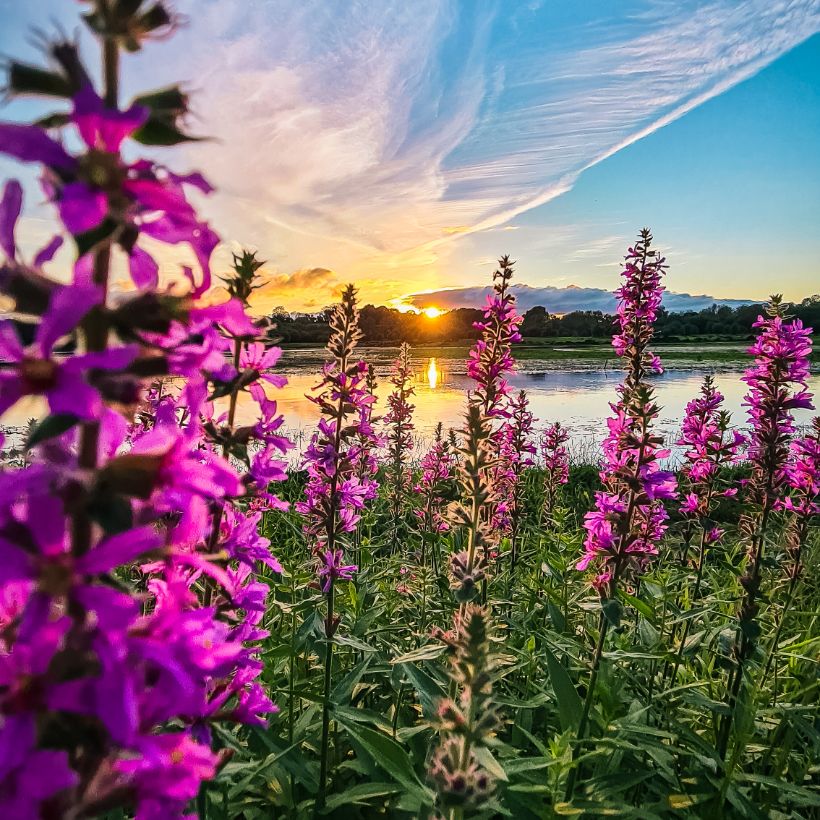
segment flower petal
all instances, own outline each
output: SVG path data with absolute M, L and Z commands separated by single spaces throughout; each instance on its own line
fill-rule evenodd
M 95 306 L 100 303 L 102 296 L 100 289 L 93 286 L 83 286 L 75 285 L 59 288 L 52 296 L 47 309 L 37 330 L 35 340 L 41 355 L 45 358 L 49 356 L 56 342 L 78 326 L 83 317 Z
M 61 247 L 63 243 L 63 237 L 56 235 L 34 256 L 33 264 L 35 268 L 40 268 L 45 264 L 50 261 Z
M 14 259 L 16 255 L 16 245 L 14 235 L 15 226 L 20 215 L 22 206 L 22 188 L 18 180 L 9 180 L 5 186 L 0 204 L 0 244 L 9 259 Z
M 42 163 L 47 166 L 60 169 L 71 170 L 76 166 L 76 160 L 67 153 L 61 144 L 52 139 L 38 126 L 9 123 L 0 123 L 0 152 L 24 162 Z
M 149 253 L 137 246 L 133 246 L 129 255 L 129 268 L 132 280 L 137 287 L 141 289 L 152 289 L 157 287 L 159 266 Z
M 93 574 L 106 572 L 118 566 L 129 564 L 135 561 L 140 555 L 158 548 L 163 544 L 162 539 L 156 530 L 149 526 L 146 526 L 131 530 L 109 537 L 100 543 L 77 562 L 77 566 L 82 572 Z
M 64 186 L 60 192 L 59 205 L 60 218 L 68 231 L 75 235 L 84 233 L 99 225 L 105 217 L 108 211 L 108 203 L 106 195 L 100 191 L 94 190 L 82 182 L 73 182 Z

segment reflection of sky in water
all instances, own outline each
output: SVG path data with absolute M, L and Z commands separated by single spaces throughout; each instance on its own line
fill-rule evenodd
M 574 454 L 593 458 L 606 431 L 604 420 L 610 413 L 609 402 L 614 400 L 621 373 L 609 363 L 528 360 L 508 379 L 513 390 L 526 389 L 538 426 L 559 420 L 573 431 Z M 426 446 L 437 423 L 442 421 L 444 429 L 461 427 L 466 391 L 474 385 L 466 374 L 463 360 L 421 357 L 412 360 L 415 373 L 414 418 L 419 446 Z M 699 390 L 704 375 L 712 371 L 717 386 L 726 398 L 725 405 L 741 427 L 747 422 L 741 400 L 747 389 L 738 370 L 717 370 L 688 364 L 685 369 L 672 368 L 655 380 L 657 399 L 661 407 L 659 429 L 667 437 L 674 435 L 679 428 L 686 404 Z M 276 399 L 285 419 L 288 432 L 301 448 L 318 419 L 318 408 L 305 398 L 305 393 L 312 392 L 319 380 L 323 354 L 321 350 L 287 351 L 281 370 L 287 374 L 289 385 L 279 390 L 266 386 L 267 394 Z M 375 414 L 380 417 L 385 411 L 385 400 L 391 389 L 388 378 L 395 349 L 362 349 L 361 356 L 376 367 L 379 381 Z M 28 418 L 41 415 L 44 409 L 39 401 L 28 400 L 20 403 L 3 417 L 3 423 L 10 426 L 23 424 Z M 238 404 L 238 424 L 250 423 L 254 418 L 255 404 L 243 393 Z M 808 388 L 820 395 L 820 376 L 812 375 Z M 796 413 L 798 424 L 806 424 L 813 414 L 809 410 Z
M 615 390 L 620 381 L 621 371 L 602 367 L 577 370 L 565 362 L 562 369 L 553 369 L 555 362 L 543 362 L 548 369 L 538 371 L 538 361 L 528 360 L 526 364 L 527 370 L 516 372 L 508 379 L 513 390 L 526 389 L 538 426 L 558 420 L 573 430 L 578 455 L 592 452 L 606 433 L 604 421 L 610 412 L 609 403 L 615 399 Z M 414 402 L 416 408 L 413 420 L 421 439 L 428 439 L 439 420 L 446 429 L 461 426 L 466 390 L 473 386 L 460 361 L 420 358 L 413 361 L 416 374 Z M 725 396 L 725 405 L 740 426 L 745 425 L 745 412 L 742 403 L 746 388 L 739 371 L 714 372 L 711 368 L 669 370 L 655 380 L 657 398 L 661 408 L 658 426 L 667 438 L 677 432 L 687 403 L 699 391 L 705 373 L 713 372 L 717 387 Z M 318 415 L 317 408 L 303 396 L 317 384 L 318 376 L 314 367 L 310 372 L 290 367 L 288 387 L 268 393 L 277 399 L 288 429 L 298 438 L 309 435 Z M 374 361 L 379 375 L 376 415 L 382 415 L 391 386 L 387 378 L 389 371 L 389 357 L 382 354 Z M 820 376 L 813 375 L 808 386 L 816 393 L 820 393 Z M 796 413 L 799 424 L 807 423 L 813 414 L 808 410 Z M 244 402 L 239 410 L 248 413 L 241 421 L 248 422 L 253 409 Z

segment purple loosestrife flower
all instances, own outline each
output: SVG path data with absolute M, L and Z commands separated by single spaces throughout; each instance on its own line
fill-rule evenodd
M 437 706 L 437 719 L 435 724 L 441 739 L 431 758 L 428 775 L 437 793 L 440 809 L 478 809 L 484 807 L 495 791 L 495 781 L 487 764 L 493 737 L 501 725 L 499 709 L 492 696 L 493 673 L 496 666 L 490 639 L 491 624 L 486 610 L 470 603 L 455 613 L 453 629 L 447 632 L 437 629 L 434 634 L 448 646 L 450 667 L 449 676 L 453 686 L 459 693 L 457 699 L 443 698 Z
M 393 370 L 390 380 L 394 387 L 387 399 L 388 412 L 382 421 L 387 430 L 386 435 L 389 463 L 389 485 L 388 489 L 394 545 L 398 536 L 404 506 L 407 500 L 409 479 L 407 459 L 412 448 L 413 418 L 414 405 L 409 400 L 415 391 L 413 384 L 414 376 L 410 361 L 410 348 L 405 342 L 401 347 L 399 355 L 393 365 Z
M 462 444 L 458 451 L 461 455 L 456 474 L 460 500 L 451 505 L 448 518 L 452 525 L 463 527 L 466 534 L 466 549 L 454 553 L 450 559 L 450 584 L 458 601 L 464 603 L 472 600 L 485 579 L 488 562 L 488 547 L 491 535 L 488 522 L 482 511 L 493 507 L 496 501 L 494 486 L 490 483 L 491 471 L 494 464 L 489 447 L 491 432 L 490 419 L 482 414 L 480 404 L 468 401 L 464 427 L 462 431 Z
M 356 465 L 368 440 L 375 442 L 375 436 L 368 433 L 371 421 L 360 411 L 373 403 L 374 398 L 367 388 L 366 380 L 368 368 L 364 363 L 353 359 L 355 347 L 361 337 L 354 287 L 348 286 L 331 319 L 331 336 L 326 347 L 330 358 L 323 368 L 323 378 L 314 394 L 307 397 L 320 407 L 322 416 L 304 456 L 304 465 L 308 475 L 304 501 L 298 503 L 295 509 L 305 517 L 304 529 L 316 554 L 338 549 L 337 535 L 354 531 L 365 502 L 375 496 L 377 485 L 370 477 L 359 478 L 356 474 Z
M 507 255 L 499 259 L 499 267 L 493 274 L 493 294 L 488 296 L 483 321 L 474 324 L 482 334 L 470 351 L 467 366 L 468 375 L 477 383 L 475 389 L 468 392 L 462 447 L 455 449 L 462 457 L 456 470 L 463 501 L 452 506 L 450 521 L 467 529 L 467 549 L 452 556 L 450 564 L 451 585 L 460 601 L 469 601 L 475 593 L 477 583 L 486 580 L 487 549 L 498 534 L 492 525 L 497 505 L 501 500 L 496 491 L 493 472 L 499 460 L 500 440 L 500 426 L 495 420 L 506 418 L 507 410 L 505 405 L 509 390 L 505 375 L 515 367 L 510 345 L 520 340 L 519 326 L 522 321 L 515 308 L 515 298 L 508 290 L 513 274 L 513 264 Z
M 321 585 L 322 591 L 327 593 L 333 583 L 338 580 L 350 581 L 353 577 L 353 575 L 359 568 L 354 565 L 343 565 L 344 555 L 343 550 L 337 549 L 332 551 L 326 550 L 320 553 L 319 558 L 319 566 L 317 572 Z
M 745 397 L 751 429 L 747 455 L 752 473 L 747 489 L 752 510 L 741 519 L 741 530 L 748 542 L 748 560 L 745 572 L 741 580 L 745 593 L 739 616 L 743 638 L 737 649 L 742 663 L 751 647 L 756 632 L 754 622 L 758 609 L 756 599 L 760 588 L 762 563 L 768 523 L 772 511 L 782 505 L 789 486 L 789 467 L 790 443 L 795 429 L 792 411 L 799 408 L 813 409 L 812 398 L 806 386 L 810 370 L 809 359 L 812 347 L 810 328 L 804 328 L 800 320 L 789 321 L 784 317 L 781 296 L 773 296 L 766 316 L 759 316 L 754 325 L 759 330 L 755 342 L 748 350 L 756 359 L 743 377 L 749 389 Z
M 813 520 L 820 515 L 820 416 L 813 420 L 811 432 L 792 441 L 790 458 L 787 468 L 787 481 L 790 493 L 782 502 L 780 506 L 790 514 L 786 537 L 786 549 L 788 561 L 787 573 L 791 583 L 795 583 L 803 572 L 802 553 L 808 538 L 809 530 Z
M 356 467 L 360 460 L 360 448 L 367 446 L 370 424 L 368 414 L 362 413 L 362 408 L 373 403 L 374 398 L 367 384 L 368 365 L 353 358 L 355 348 L 362 335 L 358 322 L 355 288 L 349 284 L 330 319 L 331 334 L 327 344 L 328 360 L 323 369 L 323 378 L 310 398 L 320 409 L 322 416 L 305 454 L 304 463 L 308 476 L 304 500 L 295 507 L 305 518 L 304 529 L 317 560 L 317 579 L 326 597 L 327 609 L 324 623 L 326 644 L 319 783 L 317 806 L 320 810 L 324 805 L 327 784 L 333 644 L 332 639 L 339 621 L 334 615 L 334 594 L 336 580 L 350 580 L 356 567 L 344 564 L 341 534 L 354 532 L 365 502 L 375 496 L 377 485 L 371 478 L 357 476 Z
M 34 343 L 27 348 L 22 345 L 14 325 L 10 320 L 0 321 L 0 415 L 25 396 L 40 395 L 45 398 L 52 413 L 71 415 L 84 419 L 97 419 L 102 412 L 103 400 L 92 382 L 93 376 L 101 371 L 119 370 L 130 364 L 137 356 L 137 349 L 131 345 L 104 352 L 93 352 L 62 359 L 54 357 L 54 346 L 73 331 L 82 319 L 101 299 L 101 292 L 95 287 L 58 286 L 52 293 L 48 306 L 36 330 Z
M 271 372 L 283 354 L 281 348 L 264 345 L 261 341 L 244 346 L 240 358 L 240 364 L 243 369 L 256 371 L 260 374 L 259 379 L 275 387 L 284 387 L 287 383 L 287 378 Z
M 137 104 L 122 112 L 107 105 L 87 83 L 75 94 L 70 119 L 86 149 L 82 156 L 71 156 L 60 142 L 52 139 L 39 126 L 0 123 L 0 152 L 24 162 L 44 165 L 43 187 L 49 199 L 57 205 L 62 222 L 70 233 L 77 235 L 104 229 L 126 253 L 132 280 L 138 288 L 154 288 L 158 280 L 158 266 L 150 254 L 136 243 L 141 234 L 167 244 L 187 243 L 196 256 L 202 271 L 202 281 L 196 290 L 200 294 L 210 286 L 209 258 L 219 239 L 206 223 L 199 221 L 192 205 L 187 201 L 185 189 L 192 188 L 207 194 L 213 189 L 200 174 L 178 175 L 148 160 L 126 163 L 120 156 L 121 144 L 147 121 L 151 110 Z M 78 269 L 80 277 L 90 277 L 92 260 L 88 257 L 81 260 Z
M 375 394 L 377 385 L 374 366 L 368 364 L 365 380 L 367 394 L 373 400 L 361 404 L 352 448 L 356 454 L 354 473 L 355 477 L 362 483 L 368 486 L 370 481 L 374 480 L 379 468 L 377 452 L 384 442 L 382 437 L 377 433 L 374 425 L 380 420 L 372 415 L 376 400 Z
M 549 525 L 552 521 L 560 488 L 569 481 L 569 454 L 566 445 L 569 440 L 569 431 L 557 421 L 547 427 L 543 432 L 539 443 L 541 455 L 544 465 L 544 500 L 542 510 L 542 521 Z
M 487 296 L 487 303 L 483 320 L 474 325 L 482 334 L 470 351 L 467 366 L 467 373 L 476 383 L 476 387 L 470 394 L 470 401 L 478 401 L 485 416 L 493 418 L 504 414 L 503 403 L 509 388 L 505 376 L 515 367 L 510 345 L 521 340 L 519 329 L 522 319 L 516 312 L 514 295 L 510 293 L 509 286 L 514 272 L 513 264 L 507 255 L 499 259 L 499 267 L 493 274 L 493 294 Z
M 728 712 L 720 725 L 716 744 L 720 758 L 725 758 L 730 740 L 733 716 L 745 675 L 746 662 L 752 657 L 760 631 L 757 621 L 763 562 L 771 513 L 783 504 L 788 488 L 788 466 L 794 427 L 792 411 L 799 408 L 812 409 L 812 397 L 807 388 L 812 345 L 810 328 L 804 328 L 799 320 L 790 321 L 785 318 L 781 295 L 773 295 L 765 316 L 760 315 L 754 325 L 759 330 L 755 342 L 747 351 L 756 358 L 743 377 L 749 389 L 745 397 L 751 429 L 747 455 L 751 468 L 751 477 L 747 485 L 748 507 L 740 522 L 740 530 L 748 545 L 746 566 L 740 581 L 743 591 L 738 613 L 738 627 L 732 650 L 734 666 L 730 673 L 727 689 Z
M 23 192 L 20 183 L 16 180 L 9 180 L 5 185 L 2 198 L 0 202 L 0 244 L 7 257 L 7 264 L 27 267 L 18 256 L 18 251 L 15 237 L 16 225 L 22 209 L 23 199 Z M 63 244 L 63 238 L 57 234 L 45 246 L 36 253 L 30 267 L 37 270 L 51 260 Z
M 659 461 L 669 455 L 669 451 L 661 449 L 662 439 L 652 432 L 652 425 L 658 414 L 652 388 L 645 380 L 646 372 L 661 372 L 660 363 L 648 349 L 662 293 L 661 279 L 665 268 L 664 259 L 651 249 L 651 233 L 644 228 L 634 248 L 630 248 L 622 276 L 625 283 L 615 292 L 619 300 L 617 314 L 619 328 L 613 339 L 615 350 L 625 360 L 626 374 L 618 402 L 611 404 L 613 415 L 608 421 L 609 434 L 603 445 L 604 459 L 600 474 L 604 489 L 596 494 L 596 509 L 586 515 L 585 554 L 577 564 L 579 571 L 594 565 L 598 573 L 594 583 L 603 599 L 613 598 L 619 580 L 633 577 L 642 571 L 650 557 L 658 554 L 658 544 L 666 529 L 667 515 L 662 502 L 676 497 L 675 476 L 660 467 Z
M 522 390 L 507 402 L 506 417 L 498 432 L 498 460 L 493 470 L 498 500 L 491 524 L 498 534 L 508 536 L 510 540 L 511 568 L 515 567 L 517 559 L 517 539 L 522 509 L 523 471 L 534 464 L 535 446 L 532 438 L 533 418 L 526 392 Z
M 421 475 L 418 482 L 414 487 L 414 492 L 422 497 L 421 505 L 414 509 L 414 513 L 421 523 L 423 533 L 432 532 L 446 532 L 449 528 L 449 524 L 444 514 L 445 507 L 453 493 L 454 471 L 455 462 L 449 442 L 442 437 L 442 425 L 440 421 L 436 427 L 433 445 L 421 460 Z
M 691 538 L 691 525 L 697 523 L 709 544 L 715 543 L 714 530 L 709 524 L 715 502 L 721 497 L 733 493 L 734 488 L 728 487 L 721 476 L 722 469 L 737 462 L 747 439 L 740 432 L 730 429 L 731 417 L 727 412 L 722 410 L 723 396 L 715 387 L 713 377 L 706 376 L 699 396 L 687 404 L 677 445 L 684 447 L 684 462 L 680 471 L 685 487 L 685 492 L 680 509 L 681 513 L 688 522 L 685 540 L 688 545 Z
M 232 394 L 258 381 L 279 382 L 267 372 L 279 354 L 255 348 L 229 365 L 224 354 L 239 341 L 254 344 L 259 333 L 238 296 L 221 305 L 198 305 L 195 292 L 208 283 L 210 255 L 217 239 L 185 199 L 185 188 L 208 189 L 200 174 L 181 176 L 147 161 L 124 162 L 119 148 L 156 114 L 149 104 L 117 109 L 118 38 L 129 31 L 128 49 L 138 49 L 147 32 L 140 3 L 117 4 L 115 32 L 104 3 L 84 18 L 105 44 L 106 103 L 93 92 L 73 44 L 59 44 L 60 53 L 76 69 L 66 81 L 74 90 L 72 121 L 87 151 L 75 157 L 37 126 L 0 125 L 0 150 L 25 162 L 43 163 L 45 190 L 78 245 L 74 284 L 65 287 L 19 261 L 13 230 L 23 200 L 17 185 L 7 186 L 0 207 L 0 243 L 8 257 L 0 276 L 0 288 L 19 312 L 38 322 L 34 344 L 26 349 L 7 323 L 0 325 L 4 364 L 0 377 L 0 401 L 8 408 L 22 395 L 43 395 L 59 422 L 57 433 L 37 446 L 36 461 L 0 476 L 0 816 L 97 816 L 120 806 L 140 817 L 181 818 L 202 784 L 224 760 L 210 749 L 210 723 L 219 720 L 258 722 L 274 708 L 258 681 L 261 667 L 254 644 L 266 635 L 260 627 L 266 590 L 249 572 L 260 560 L 274 570 L 279 566 L 255 528 L 260 514 L 229 506 L 221 528 L 219 517 L 230 502 L 249 495 L 269 507 L 266 481 L 279 475 L 272 456 L 286 449 L 275 407 L 263 402 L 263 420 L 248 429 L 218 428 L 211 400 L 227 381 Z M 142 234 L 168 242 L 188 242 L 199 257 L 203 284 L 187 297 L 155 292 L 156 265 L 137 244 Z M 111 305 L 107 292 L 111 250 L 117 244 L 129 257 L 132 278 L 141 290 Z M 185 384 L 176 394 L 148 395 L 155 421 L 140 417 L 129 429 L 121 415 L 136 409 L 149 380 L 180 375 Z M 54 349 L 68 335 L 77 335 L 79 353 L 56 359 Z M 263 443 L 258 463 L 245 456 L 251 440 Z M 56 250 L 56 239 L 35 260 L 35 269 Z M 153 21 L 167 16 L 161 2 L 152 4 Z M 207 549 L 206 537 L 216 532 L 216 550 Z

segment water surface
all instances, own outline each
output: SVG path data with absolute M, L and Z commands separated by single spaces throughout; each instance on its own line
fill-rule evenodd
M 521 362 L 509 379 L 512 390 L 526 390 L 539 427 L 558 420 L 572 431 L 573 455 L 580 460 L 594 460 L 606 431 L 605 420 L 610 412 L 609 402 L 614 401 L 621 374 L 615 359 L 576 359 L 530 359 Z M 466 391 L 474 386 L 467 374 L 463 358 L 446 358 L 417 355 L 413 357 L 416 445 L 419 452 L 427 446 L 437 423 L 441 422 L 445 428 L 459 428 L 462 422 Z M 742 401 L 747 388 L 741 380 L 743 360 L 739 355 L 737 361 L 717 366 L 668 357 L 669 366 L 665 373 L 654 378 L 657 398 L 661 409 L 658 426 L 668 441 L 673 439 L 679 429 L 686 404 L 698 391 L 705 375 L 711 374 L 726 399 L 725 405 L 739 426 L 746 426 L 746 416 Z M 315 389 L 325 353 L 320 349 L 286 350 L 277 371 L 288 375 L 288 385 L 280 390 L 265 386 L 270 396 L 276 399 L 285 418 L 288 433 L 301 451 L 318 419 L 318 408 L 304 396 Z M 378 380 L 376 415 L 384 414 L 385 400 L 392 387 L 388 379 L 396 348 L 364 348 L 359 351 L 362 358 L 376 368 Z M 28 418 L 40 416 L 44 409 L 41 402 L 29 399 L 20 403 L 2 418 L 2 425 L 12 428 L 24 424 Z M 238 404 L 238 423 L 250 423 L 257 407 L 244 393 Z M 808 385 L 815 394 L 820 394 L 820 375 L 813 374 Z M 796 413 L 798 424 L 807 424 L 813 414 L 810 410 Z

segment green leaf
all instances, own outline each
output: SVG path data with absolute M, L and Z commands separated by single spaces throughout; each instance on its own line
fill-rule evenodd
M 474 754 L 479 764 L 492 775 L 496 779 L 507 783 L 509 779 L 505 770 L 491 752 L 486 746 L 478 745 L 474 747 Z
M 820 807 L 820 793 L 794 783 L 790 783 L 779 778 L 751 773 L 743 773 L 739 775 L 744 781 L 768 786 L 788 796 L 791 801 L 803 806 Z
M 580 722 L 583 706 L 581 699 L 567 671 L 549 648 L 545 647 L 548 670 L 559 709 L 559 720 L 563 731 L 576 730 Z
M 112 236 L 117 228 L 117 222 L 109 217 L 106 217 L 99 225 L 86 232 L 75 235 L 74 239 L 77 246 L 78 256 L 82 256 L 92 250 L 96 245 Z
M 601 604 L 604 615 L 609 623 L 616 628 L 620 626 L 623 608 L 620 602 L 614 598 L 607 598 Z
M 559 634 L 567 634 L 567 625 L 566 620 L 560 608 L 550 601 L 547 605 L 548 612 L 554 628 Z
M 66 413 L 50 414 L 37 424 L 30 434 L 26 442 L 26 450 L 44 441 L 61 435 L 69 430 L 76 425 L 79 421 L 78 417 L 72 414 Z
M 335 809 L 350 805 L 368 805 L 369 801 L 375 798 L 386 797 L 397 793 L 400 789 L 393 783 L 361 783 L 329 797 L 326 802 L 326 811 L 331 811 Z
M 434 659 L 440 656 L 445 650 L 444 644 L 428 644 L 415 650 L 395 658 L 390 661 L 391 664 L 400 664 L 415 663 L 421 661 Z
M 108 493 L 94 497 L 88 507 L 88 513 L 91 518 L 102 527 L 106 534 L 112 535 L 124 532 L 133 527 L 133 510 L 129 500 L 121 496 Z
M 634 608 L 642 615 L 650 621 L 654 620 L 654 611 L 650 605 L 635 596 L 632 595 L 619 588 L 617 591 L 618 596 L 626 603 Z
M 333 643 L 337 645 L 348 646 L 363 652 L 377 652 L 376 648 L 349 635 L 342 635 L 337 633 L 337 634 L 333 636 Z
M 55 97 L 70 98 L 75 90 L 68 79 L 56 72 L 15 61 L 11 61 L 8 67 L 7 84 L 9 91 L 13 94 L 35 94 Z
M 367 671 L 370 664 L 374 656 L 371 654 L 361 662 L 355 665 L 351 671 L 334 687 L 332 694 L 332 701 L 336 704 L 345 704 L 349 702 L 351 698 L 353 690 Z
M 413 767 L 410 757 L 403 747 L 393 739 L 378 731 L 337 717 L 338 722 L 343 724 L 351 738 L 370 756 L 375 764 L 381 768 L 408 791 L 412 792 L 424 802 L 432 802 L 433 794 L 421 782 Z
M 445 693 L 436 681 L 423 670 L 411 663 L 403 663 L 401 668 L 417 693 L 425 715 L 429 720 L 435 716 L 439 701 L 445 697 Z
M 151 115 L 145 123 L 132 134 L 134 140 L 144 145 L 159 146 L 172 146 L 187 142 L 198 141 L 202 139 L 185 134 L 164 119 Z
M 385 732 L 392 732 L 392 725 L 383 713 L 363 708 L 357 708 L 340 705 L 333 705 L 331 709 L 332 717 L 347 726 L 350 722 L 359 725 L 364 724 L 372 726 Z

